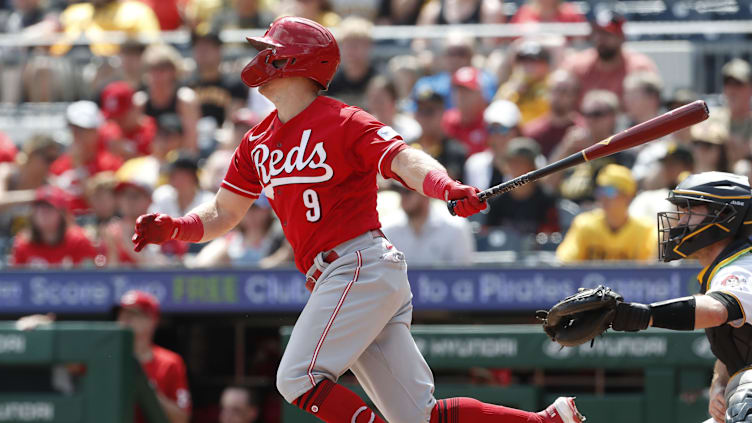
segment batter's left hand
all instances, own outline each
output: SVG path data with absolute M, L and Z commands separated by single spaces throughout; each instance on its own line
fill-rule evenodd
M 480 200 L 477 195 L 480 191 L 478 188 L 462 184 L 454 180 L 446 189 L 445 194 L 447 196 L 446 201 L 452 200 L 456 200 L 456 205 L 454 209 L 456 215 L 463 217 L 468 217 L 486 209 L 487 205 L 486 202 Z

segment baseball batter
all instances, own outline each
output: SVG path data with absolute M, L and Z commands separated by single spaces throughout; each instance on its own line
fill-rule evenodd
M 666 262 L 686 258 L 696 258 L 704 268 L 698 276 L 702 294 L 647 305 L 622 302 L 617 305 L 616 314 L 611 325 L 614 330 L 633 331 L 642 330 L 650 326 L 679 330 L 705 329 L 712 351 L 717 358 L 710 393 L 709 413 L 717 423 L 752 422 L 752 316 L 752 227 L 752 193 L 747 177 L 721 172 L 707 172 L 689 176 L 670 192 L 668 200 L 677 207 L 677 211 L 659 212 L 659 259 Z
M 311 295 L 297 321 L 278 370 L 276 386 L 286 400 L 328 423 L 368 423 L 384 421 L 355 394 L 335 382 L 350 368 L 388 422 L 397 423 L 439 422 L 576 423 L 583 421 L 571 398 L 560 397 L 543 412 L 535 413 L 482 403 L 471 398 L 434 399 L 433 376 L 410 335 L 412 299 L 404 257 L 382 234 L 376 208 L 376 175 L 392 178 L 425 195 L 442 200 L 459 200 L 455 211 L 464 218 L 486 208 L 477 196 L 478 189 L 450 179 L 442 166 L 424 152 L 407 147 L 398 133 L 362 110 L 318 94 L 326 89 L 339 64 L 339 49 L 330 31 L 312 21 L 286 16 L 275 21 L 263 37 L 247 39 L 259 52 L 242 72 L 243 81 L 273 102 L 277 109 L 246 134 L 235 154 L 216 197 L 180 219 L 161 214 L 145 215 L 139 218 L 133 240 L 137 251 L 149 243 L 161 243 L 171 239 L 202 243 L 223 235 L 238 223 L 254 200 L 264 193 L 268 198 L 295 253 L 296 266 L 305 276 Z

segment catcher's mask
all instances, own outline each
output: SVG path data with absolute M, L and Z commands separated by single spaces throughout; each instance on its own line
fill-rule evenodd
M 706 172 L 690 175 L 670 192 L 667 200 L 677 207 L 676 211 L 658 212 L 658 246 L 659 260 L 667 262 L 688 257 L 693 253 L 720 240 L 731 237 L 735 238 L 747 235 L 747 231 L 742 227 L 752 224 L 752 193 L 747 177 L 724 172 Z M 705 206 L 706 210 L 698 211 L 699 206 Z
M 241 77 L 245 84 L 251 87 L 257 87 L 273 79 L 297 76 L 309 78 L 314 81 L 323 89 L 327 89 L 330 82 L 340 62 L 340 55 L 338 46 L 334 37 L 330 31 L 316 22 L 307 19 L 296 17 L 281 17 L 273 22 L 263 37 L 247 37 L 248 42 L 260 52 L 245 67 L 241 73 Z

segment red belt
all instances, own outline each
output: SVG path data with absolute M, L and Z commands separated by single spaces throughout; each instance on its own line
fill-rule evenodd
M 309 292 L 312 292 L 316 282 L 321 275 L 323 271 L 317 267 L 312 274 L 306 278 L 306 287 Z M 323 260 L 326 263 L 331 263 L 338 259 L 339 256 L 334 249 L 324 255 Z M 369 233 L 375 238 L 387 238 L 384 234 L 381 229 L 369 230 Z

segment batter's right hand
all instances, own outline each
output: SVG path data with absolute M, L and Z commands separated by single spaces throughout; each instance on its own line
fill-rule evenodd
M 718 423 L 725 423 L 725 418 L 726 406 L 724 394 L 725 390 L 725 387 L 713 387 L 710 392 L 709 407 L 708 411 L 712 418 Z
M 134 251 L 139 252 L 148 244 L 161 244 L 172 239 L 176 229 L 176 224 L 174 219 L 166 214 L 158 213 L 149 213 L 151 214 L 142 215 L 136 220 L 135 233 L 132 239 L 134 245 Z
M 456 215 L 463 217 L 468 217 L 486 209 L 487 205 L 486 202 L 479 200 L 477 193 L 481 191 L 478 188 L 462 184 L 454 180 L 446 189 L 446 201 L 456 200 L 456 204 L 454 208 Z

